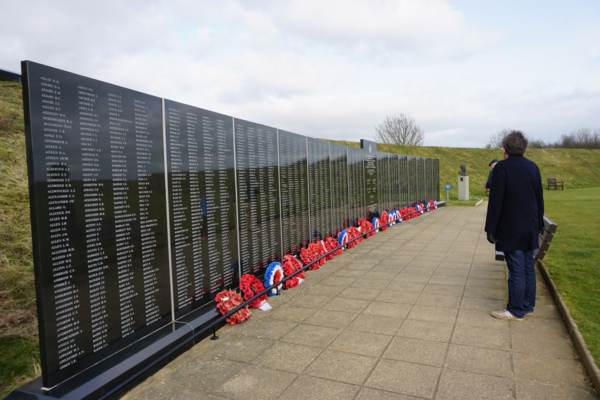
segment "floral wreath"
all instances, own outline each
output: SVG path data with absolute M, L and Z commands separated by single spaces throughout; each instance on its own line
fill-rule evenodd
M 240 282 L 240 289 L 242 293 L 244 300 L 248 300 L 255 296 L 256 294 L 265 290 L 265 287 L 261 281 L 252 274 L 246 274 L 241 277 Z M 259 308 L 263 302 L 265 302 L 267 298 L 267 294 L 263 294 L 249 304 L 250 308 Z
M 376 217 L 374 217 L 372 221 L 372 225 L 375 229 L 374 233 L 380 232 L 379 231 L 381 224 L 380 219 Z
M 272 262 L 267 268 L 264 276 L 265 280 L 265 288 L 271 286 L 276 283 L 280 282 L 284 278 L 284 273 L 282 265 L 278 262 Z M 270 290 L 266 293 L 270 296 L 278 295 L 283 285 L 280 284 Z
M 388 221 L 389 223 L 389 215 L 384 209 L 381 214 L 380 225 L 381 223 L 380 230 L 382 231 L 386 230 L 388 226 L 387 225 Z
M 327 237 L 325 240 L 325 245 L 327 249 L 328 252 L 334 250 L 332 254 L 329 255 L 333 256 L 331 257 L 341 255 L 343 250 L 343 247 L 341 247 L 337 240 L 336 240 L 332 237 Z
M 348 245 L 349 237 L 350 237 L 348 232 L 345 230 L 343 230 L 339 232 L 337 241 L 341 247 L 342 252 Z
M 239 293 L 232 290 L 227 289 L 218 293 L 215 298 L 217 309 L 223 316 L 244 303 Z M 250 316 L 250 311 L 247 305 L 225 319 L 232 325 L 236 325 L 244 322 L 248 320 Z
M 290 254 L 288 254 L 283 257 L 283 261 L 284 265 L 286 264 L 290 264 L 295 270 L 296 271 L 301 270 L 303 266 L 301 261 L 300 261 L 295 257 Z M 299 283 L 303 283 L 302 282 L 305 278 L 305 271 L 302 271 L 295 276 L 299 278 Z
M 353 226 L 350 227 L 346 229 L 350 237 L 349 238 L 348 248 L 352 248 L 353 247 L 357 244 L 363 241 L 363 238 L 359 229 Z M 357 240 L 352 240 L 355 239 L 358 238 Z
M 326 252 L 324 247 L 321 241 L 317 241 L 319 242 L 309 244 L 309 250 L 312 252 L 313 256 L 312 260 L 320 259 L 318 263 L 313 264 L 313 267 L 315 264 L 319 264 L 319 266 L 323 266 L 326 262 L 326 258 L 325 257 L 321 258 Z M 310 266 L 309 269 L 313 269 Z M 319 268 L 314 268 L 317 269 Z
M 373 225 L 368 221 L 366 219 L 360 218 L 358 221 L 359 224 L 361 229 L 361 233 L 367 233 L 366 234 L 363 238 L 367 238 L 375 235 L 375 231 L 371 232 L 368 231 L 374 230 L 373 229 Z M 365 232 L 370 232 L 368 233 Z
M 300 284 L 300 279 L 298 275 L 300 275 L 299 274 L 287 279 L 284 283 L 284 289 L 288 289 L 296 287 Z M 287 277 L 291 275 L 296 272 L 296 270 L 294 266 L 290 263 L 289 262 L 285 262 L 282 267 L 283 267 L 283 272 L 286 277 Z
M 423 215 L 424 214 L 423 205 L 421 204 L 417 204 L 417 210 L 419 211 L 420 215 Z
M 309 247 L 303 248 L 301 249 L 299 254 L 300 258 L 305 265 L 309 265 L 313 260 L 315 258 L 312 250 L 309 244 Z M 309 267 L 310 270 L 314 270 L 319 268 L 319 263 L 315 263 Z

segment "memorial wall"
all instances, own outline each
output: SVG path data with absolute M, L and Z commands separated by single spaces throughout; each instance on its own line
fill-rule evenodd
M 133 344 L 145 341 L 157 330 L 175 331 L 204 315 L 204 321 L 215 316 L 214 295 L 226 288 L 237 288 L 241 276 L 250 272 L 261 279 L 267 266 L 287 254 L 295 255 L 310 242 L 333 236 L 359 219 L 439 197 L 439 161 L 377 152 L 375 142 L 363 140 L 360 149 L 334 144 L 116 86 L 35 63 L 23 61 L 24 95 L 34 257 L 44 387 L 50 388 L 107 359 Z

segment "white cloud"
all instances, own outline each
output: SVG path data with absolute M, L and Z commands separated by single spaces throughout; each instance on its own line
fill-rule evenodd
M 523 22 L 492 9 L 487 18 L 477 13 L 493 5 L 457 8 L 445 0 L 301 0 L 219 1 L 178 0 L 171 2 L 121 2 L 110 0 L 99 3 L 60 1 L 49 2 L 8 0 L 3 6 L 3 13 L 10 16 L 0 26 L 3 47 L 0 53 L 0 68 L 18 71 L 20 59 L 28 59 L 163 97 L 312 136 L 355 140 L 374 137 L 374 128 L 387 114 L 404 113 L 413 116 L 426 132 L 426 145 L 483 146 L 489 135 L 509 125 L 523 130 L 535 137 L 550 141 L 576 128 L 599 126 L 600 81 L 597 74 L 600 34 L 590 13 L 579 15 L 576 26 L 565 20 L 564 26 L 553 25 L 528 37 L 528 18 L 548 19 L 554 10 L 534 7 L 536 15 L 523 15 Z M 501 29 L 509 18 L 513 25 L 506 32 Z

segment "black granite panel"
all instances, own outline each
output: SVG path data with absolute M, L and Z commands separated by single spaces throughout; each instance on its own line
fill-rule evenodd
M 177 319 L 212 301 L 217 293 L 223 289 L 238 286 L 239 272 L 236 221 L 233 121 L 231 117 L 169 100 L 165 101 L 168 184 L 170 205 L 171 245 L 171 256 L 174 290 L 174 304 Z
M 297 254 L 301 247 L 305 246 L 309 241 L 310 232 L 309 225 L 308 175 L 307 168 L 307 137 L 284 131 L 279 130 L 279 153 L 280 185 L 283 249 L 283 254 Z
M 434 159 L 434 190 L 433 192 L 434 200 L 440 201 L 440 192 L 439 171 L 439 159 Z
M 44 385 L 53 386 L 108 357 L 171 321 L 164 169 L 164 158 L 161 99 L 120 87 L 30 62 L 23 62 L 24 99 L 35 273 L 39 318 L 42 370 Z
M 266 268 L 270 262 L 281 259 L 281 230 L 279 192 L 279 177 L 277 145 L 277 129 L 250 122 L 236 119 L 235 124 L 236 154 L 237 181 L 239 210 L 239 230 L 242 274 L 249 273 L 259 276 L 263 275 Z
M 349 226 L 349 189 L 348 166 L 348 158 L 347 147 L 330 142 L 330 158 L 331 180 L 331 204 L 332 226 L 331 234 L 334 238 L 343 229 Z
M 391 209 L 394 210 L 398 209 L 400 206 L 400 177 L 399 170 L 400 160 L 398 155 L 392 153 L 390 160 L 390 172 L 391 180 L 390 178 L 391 186 Z
M 370 220 L 373 214 L 379 211 L 379 204 L 378 181 L 377 183 L 378 175 L 377 150 L 376 142 L 368 141 L 363 139 L 361 142 L 361 147 L 364 151 L 364 165 L 366 208 L 364 216 Z
M 364 174 L 364 150 L 355 148 L 348 147 L 348 161 L 349 183 L 349 197 L 350 223 L 355 224 L 358 218 L 364 217 L 364 215 L 366 208 L 366 201 L 364 185 L 365 181 Z
M 309 184 L 310 212 L 311 240 L 323 239 L 329 234 L 332 229 L 331 212 L 331 197 L 330 176 L 329 153 L 329 143 L 316 138 L 308 138 L 308 162 Z
M 401 155 L 400 154 L 398 163 L 400 164 L 398 168 L 399 172 L 400 198 L 400 207 L 406 207 L 408 203 L 408 186 L 407 167 L 408 169 L 407 162 L 407 156 Z
M 417 162 L 416 158 L 412 156 L 408 156 L 407 158 L 408 172 L 407 177 L 408 175 L 408 186 L 409 190 L 408 195 L 408 205 L 411 206 L 415 204 L 417 200 L 417 195 L 416 191 L 417 189 L 416 162 Z

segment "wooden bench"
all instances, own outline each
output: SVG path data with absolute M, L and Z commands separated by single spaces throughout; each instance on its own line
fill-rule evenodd
M 555 189 L 553 190 L 558 190 L 559 185 L 561 189 L 564 190 L 564 182 L 557 182 L 556 178 L 547 178 L 548 190 L 549 191 L 551 187 Z
M 557 229 L 557 225 L 555 223 L 545 216 L 544 217 L 544 233 L 539 236 L 539 248 L 534 251 L 534 258 L 538 260 L 542 260 L 545 256 L 550 246 L 550 244 L 553 239 Z M 495 258 L 498 261 L 504 261 L 505 259 L 504 253 L 500 251 L 496 251 Z

